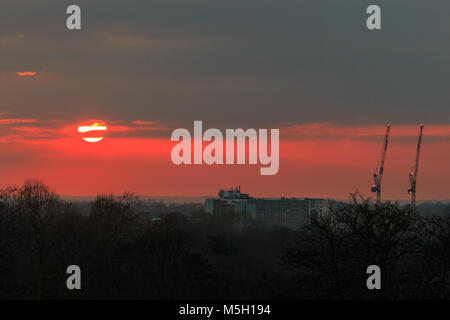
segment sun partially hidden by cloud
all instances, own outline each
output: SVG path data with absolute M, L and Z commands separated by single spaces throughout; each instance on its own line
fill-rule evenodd
M 82 134 L 83 134 L 82 139 L 87 142 L 93 143 L 101 141 L 104 137 L 104 133 L 106 133 L 107 129 L 108 129 L 106 125 L 103 121 L 95 121 L 91 123 L 86 125 L 82 125 L 78 126 L 78 132 Z M 84 134 L 88 134 L 89 136 L 84 135 Z
M 26 71 L 24 72 L 17 72 L 17 75 L 22 76 L 35 76 L 36 74 L 36 72 Z

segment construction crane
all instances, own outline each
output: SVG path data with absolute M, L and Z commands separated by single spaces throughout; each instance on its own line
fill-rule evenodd
M 415 213 L 416 203 L 416 186 L 420 155 L 423 130 L 423 124 L 421 124 L 419 134 L 417 148 L 416 159 L 415 164 L 411 171 L 409 175 L 410 186 L 408 190 L 408 194 L 411 194 L 411 208 Z
M 384 138 L 379 165 L 380 166 L 376 168 L 374 175 L 373 173 L 374 183 L 371 189 L 371 192 L 376 192 L 377 196 L 377 201 L 376 199 L 377 206 L 380 206 L 381 202 L 381 190 L 382 178 L 383 174 L 387 148 L 389 139 L 390 127 L 389 123 L 386 127 L 386 132 Z

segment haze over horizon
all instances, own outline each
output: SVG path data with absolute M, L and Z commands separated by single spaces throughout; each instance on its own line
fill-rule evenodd
M 429 5 L 422 1 L 376 1 L 383 7 L 383 31 L 370 33 L 365 27 L 365 11 L 370 1 L 299 1 L 282 3 L 265 0 L 213 2 L 204 0 L 124 1 L 77 1 L 82 10 L 82 30 L 74 33 L 65 28 L 67 2 L 6 0 L 0 6 L 0 185 L 21 184 L 28 179 L 41 179 L 59 193 L 77 196 L 129 191 L 170 196 L 215 195 L 220 188 L 236 185 L 245 186 L 245 191 L 256 197 L 289 197 L 344 198 L 356 189 L 369 196 L 373 172 L 377 165 L 386 122 L 392 125 L 382 192 L 383 199 L 407 199 L 408 177 L 415 155 L 419 122 L 425 126 L 417 190 L 418 199 L 450 199 L 450 92 L 448 85 L 450 50 L 450 3 L 438 0 Z M 209 166 L 205 165 L 175 166 L 170 159 L 172 130 L 183 127 L 193 132 L 193 120 L 202 120 L 205 128 L 280 128 L 280 170 L 276 176 L 259 176 L 259 165 Z M 100 119 L 108 125 L 108 134 L 97 144 L 85 143 L 77 133 L 77 125 L 91 119 Z

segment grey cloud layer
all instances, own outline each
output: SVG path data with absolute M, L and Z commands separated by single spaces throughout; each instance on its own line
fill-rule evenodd
M 248 0 L 244 1 L 171 0 L 149 1 L 76 1 L 82 7 L 83 27 L 82 32 L 68 32 L 65 28 L 65 8 L 73 2 L 44 0 L 38 1 L 13 0 L 0 3 L 0 111 L 9 111 L 16 117 L 84 119 L 94 118 L 131 120 L 135 119 L 179 122 L 190 128 L 194 119 L 202 119 L 207 127 L 258 127 L 317 121 L 332 121 L 354 123 L 446 123 L 450 122 L 448 79 L 450 72 L 450 21 L 447 16 L 450 9 L 449 1 L 377 1 L 383 8 L 383 31 L 371 33 L 365 29 L 365 8 L 374 1 L 355 0 L 289 1 Z M 14 72 L 26 70 L 38 71 L 36 78 L 18 79 Z

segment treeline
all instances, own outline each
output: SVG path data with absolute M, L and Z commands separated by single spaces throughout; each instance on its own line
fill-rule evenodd
M 160 220 L 150 218 L 134 210 L 138 199 L 134 194 L 98 196 L 87 213 L 67 202 L 63 201 L 45 185 L 39 182 L 27 182 L 22 187 L 11 186 L 0 191 L 0 299 L 351 299 L 448 299 L 450 292 L 450 218 L 431 216 L 424 217 L 394 203 L 384 203 L 380 208 L 358 195 L 352 195 L 347 203 L 333 204 L 330 214 L 320 215 L 297 231 L 270 228 L 232 213 L 221 216 L 204 214 L 200 211 L 188 216 L 176 212 L 167 214 Z M 66 268 L 70 265 L 79 265 L 82 271 L 82 290 L 68 290 L 66 286 Z M 368 290 L 366 285 L 368 265 L 378 265 L 381 269 L 382 290 Z

